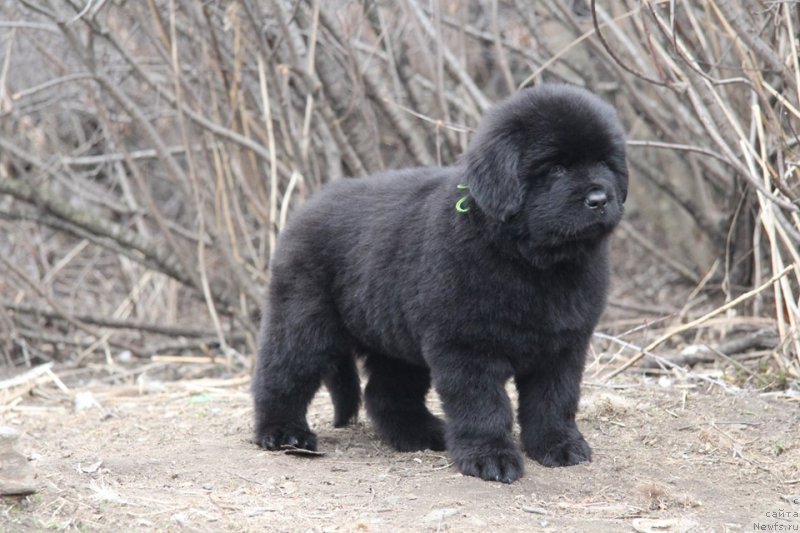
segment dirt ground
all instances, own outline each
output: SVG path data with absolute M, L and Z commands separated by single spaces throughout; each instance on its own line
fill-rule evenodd
M 251 407 L 245 378 L 167 383 L 141 383 L 139 387 L 90 387 L 80 392 L 76 411 L 75 392 L 51 388 L 0 407 L 2 422 L 23 432 L 17 447 L 30 458 L 38 473 L 39 493 L 24 498 L 0 500 L 0 528 L 4 531 L 496 531 L 800 531 L 800 405 L 798 399 L 782 395 L 716 393 L 703 384 L 621 380 L 615 387 L 585 384 L 579 423 L 595 452 L 592 464 L 549 470 L 528 459 L 525 478 L 509 486 L 461 476 L 442 452 L 396 453 L 378 441 L 364 413 L 356 426 L 337 430 L 331 426 L 332 410 L 327 392 L 321 391 L 312 404 L 309 420 L 319 435 L 322 457 L 304 457 L 261 451 L 251 444 Z M 437 401 L 432 397 L 431 408 L 439 412 Z

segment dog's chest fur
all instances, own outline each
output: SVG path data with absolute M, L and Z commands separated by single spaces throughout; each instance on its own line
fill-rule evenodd
M 426 320 L 417 325 L 425 330 L 427 324 L 432 325 L 433 335 L 444 346 L 450 343 L 465 344 L 476 350 L 507 358 L 516 372 L 525 371 L 538 364 L 548 364 L 548 359 L 575 352 L 575 346 L 587 343 L 605 305 L 608 271 L 605 247 L 601 247 L 590 264 L 557 265 L 547 270 L 539 270 L 495 260 L 480 261 L 461 278 L 455 272 L 451 273 L 451 289 L 456 278 L 462 285 L 455 291 L 462 299 L 454 301 L 451 291 L 436 293 L 437 282 L 432 283 L 430 296 L 425 304 L 432 311 Z
M 383 265 L 383 275 L 364 277 L 362 285 L 351 281 L 350 287 L 359 286 L 360 290 L 348 291 L 347 302 L 343 307 L 344 317 L 358 341 L 365 349 L 419 363 L 425 360 L 426 352 L 463 349 L 507 359 L 514 371 L 529 371 L 531 365 L 546 364 L 548 359 L 575 352 L 575 346 L 587 342 L 604 306 L 608 273 L 605 246 L 598 247 L 596 256 L 588 263 L 556 265 L 546 270 L 537 269 L 520 261 L 510 261 L 487 252 L 479 241 L 473 245 L 462 243 L 413 256 L 405 266 L 402 256 L 395 255 Z

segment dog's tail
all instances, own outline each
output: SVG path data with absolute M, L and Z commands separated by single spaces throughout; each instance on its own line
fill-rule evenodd
M 338 358 L 324 378 L 324 383 L 331 396 L 334 407 L 334 427 L 343 427 L 357 417 L 361 401 L 361 395 L 360 380 L 354 355 L 347 356 Z

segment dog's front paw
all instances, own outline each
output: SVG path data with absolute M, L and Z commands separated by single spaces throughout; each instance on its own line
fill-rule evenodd
M 570 466 L 591 461 L 592 452 L 590 447 L 578 430 L 565 433 L 550 433 L 537 438 L 533 443 L 525 445 L 526 453 L 542 465 L 548 467 Z
M 285 446 L 290 446 L 307 450 L 316 451 L 317 447 L 317 439 L 316 434 L 307 429 L 294 427 L 276 426 L 268 426 L 258 431 L 255 439 L 255 443 L 262 448 L 269 450 L 278 450 Z
M 524 458 L 517 448 L 510 442 L 470 447 L 456 447 L 450 453 L 460 471 L 465 475 L 474 476 L 489 481 L 498 481 L 504 483 L 510 483 L 520 478 L 524 472 Z

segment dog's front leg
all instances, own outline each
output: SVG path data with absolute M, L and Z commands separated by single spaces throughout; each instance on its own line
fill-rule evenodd
M 441 398 L 446 416 L 446 443 L 449 454 L 461 472 L 466 475 L 479 477 L 485 480 L 510 483 L 521 477 L 524 471 L 524 459 L 512 438 L 513 412 L 504 384 L 512 372 L 507 361 L 493 359 L 489 356 L 455 352 L 439 353 L 429 359 L 435 389 Z
M 578 405 L 583 365 L 583 357 L 554 357 L 546 372 L 540 369 L 523 376 L 517 375 L 515 379 L 519 395 L 519 421 L 521 428 L 521 438 L 524 450 L 529 456 L 545 466 L 552 467 L 573 465 L 591 460 L 591 449 L 578 429 L 575 420 Z

